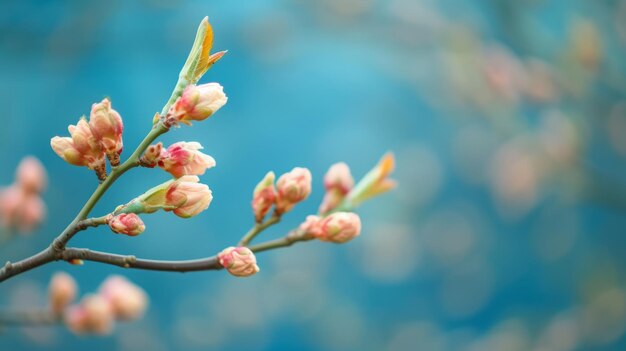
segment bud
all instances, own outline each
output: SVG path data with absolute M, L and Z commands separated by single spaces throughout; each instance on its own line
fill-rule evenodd
M 96 171 L 99 179 L 104 180 L 106 177 L 106 168 L 104 158 L 105 154 L 96 138 L 94 136 L 84 117 L 79 120 L 76 126 L 72 125 L 68 127 L 71 137 L 55 137 L 51 139 L 51 145 L 54 151 L 63 159 L 70 164 L 80 166 L 85 166 Z
M 147 295 L 142 289 L 125 278 L 119 275 L 115 275 L 107 278 L 99 288 L 99 292 L 102 297 L 108 301 L 116 318 L 122 320 L 134 320 L 139 318 L 143 315 L 148 303 L 148 299 Z
M 376 166 L 365 175 L 348 195 L 346 200 L 348 201 L 350 207 L 356 207 L 364 201 L 390 190 L 396 186 L 396 182 L 388 178 L 388 177 L 395 168 L 395 161 L 392 153 L 386 153 Z
M 322 226 L 321 228 L 322 218 L 315 215 L 309 215 L 306 219 L 298 228 L 298 232 L 306 238 L 310 239 L 319 237 L 321 234 Z
M 121 117 L 118 112 L 111 108 L 111 103 L 109 99 L 105 98 L 99 103 L 93 104 L 91 109 L 89 125 L 94 136 L 98 141 L 102 149 L 106 154 L 112 166 L 117 166 L 120 162 L 120 157 L 123 147 L 122 135 L 123 129 L 123 122 Z
M 146 150 L 140 160 L 142 166 L 144 167 L 153 168 L 158 165 L 159 161 L 161 161 L 162 154 L 164 150 L 163 149 L 163 144 L 160 142 L 154 145 L 150 145 Z
M 344 243 L 359 235 L 361 230 L 361 224 L 360 217 L 356 214 L 349 212 L 336 212 L 323 219 L 319 225 L 319 229 L 315 231 L 315 236 L 322 241 L 338 243 Z
M 218 254 L 219 263 L 231 274 L 238 277 L 245 277 L 250 276 L 256 273 L 260 270 L 256 263 L 256 258 L 253 252 L 248 247 L 228 247 Z
M 165 126 L 168 127 L 182 123 L 187 125 L 191 125 L 191 121 L 201 121 L 209 117 L 227 103 L 227 98 L 223 91 L 223 87 L 217 83 L 208 83 L 197 86 L 192 84 L 187 86 L 180 97 L 178 98 L 168 112 L 165 118 Z
M 310 171 L 305 168 L 296 167 L 290 172 L 284 174 L 277 180 L 277 188 L 276 213 L 281 214 L 287 212 L 297 203 L 307 198 L 311 191 L 311 181 L 312 177 Z
M 348 165 L 342 162 L 341 163 L 337 163 L 331 166 L 325 175 L 324 180 L 324 184 L 326 192 L 319 210 L 320 214 L 325 214 L 337 207 L 353 187 L 354 185 L 354 180 L 350 172 Z
M 49 306 L 51 311 L 56 315 L 61 315 L 65 308 L 75 299 L 77 292 L 77 286 L 75 281 L 68 273 L 59 272 L 54 274 L 48 288 L 49 294 Z
M 160 209 L 167 211 L 172 211 L 180 217 L 187 218 L 194 216 L 206 209 L 210 205 L 212 198 L 212 193 L 208 186 L 204 184 L 198 183 L 199 179 L 197 176 L 185 176 L 164 183 L 151 189 L 125 206 L 124 212 L 143 213 L 152 213 Z
M 271 207 L 276 201 L 276 190 L 274 185 L 275 177 L 275 173 L 270 171 L 265 176 L 256 186 L 253 193 L 252 208 L 256 221 L 260 223 L 269 211 Z
M 162 153 L 161 158 L 158 164 L 163 169 L 174 176 L 175 178 L 179 178 L 185 175 L 200 175 L 204 174 L 206 169 L 214 167 L 216 164 L 215 160 L 210 156 L 198 151 L 202 148 L 201 144 L 194 142 L 177 142 L 169 147 Z
M 45 168 L 37 158 L 30 156 L 22 159 L 22 160 L 18 166 L 16 173 L 16 180 L 18 185 L 23 189 L 25 193 L 41 193 L 45 188 L 47 181 L 47 176 Z
M 17 186 L 13 185 L 0 190 L 0 219 L 3 227 L 10 228 L 17 226 L 20 221 L 21 214 L 20 214 L 23 201 L 25 196 L 23 191 Z
M 22 204 L 20 209 L 19 216 L 18 229 L 23 232 L 27 232 L 31 231 L 41 223 L 44 219 L 46 210 L 45 205 L 41 198 L 38 195 L 30 194 L 25 196 L 24 196 Z
M 107 300 L 101 296 L 93 294 L 84 297 L 79 305 L 70 307 L 65 316 L 65 321 L 69 329 L 76 334 L 93 333 L 104 335 L 110 333 L 113 327 L 114 317 L 112 310 Z
M 134 213 L 122 213 L 111 218 L 108 222 L 108 224 L 112 231 L 119 234 L 124 234 L 130 236 L 135 236 L 141 234 L 145 230 L 145 226 L 143 222 L 139 216 Z

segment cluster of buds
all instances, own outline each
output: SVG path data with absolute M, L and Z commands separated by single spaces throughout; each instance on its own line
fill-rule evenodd
M 143 166 L 150 168 L 158 166 L 176 178 L 179 178 L 186 175 L 203 175 L 207 169 L 214 167 L 216 163 L 212 157 L 203 153 L 199 150 L 204 149 L 199 142 L 177 142 L 165 149 L 161 143 L 149 146 L 140 161 Z
M 256 187 L 253 193 L 252 206 L 256 222 L 261 222 L 273 205 L 275 215 L 280 216 L 289 211 L 298 203 L 306 199 L 311 194 L 311 185 L 312 177 L 310 171 L 305 168 L 296 167 L 291 171 L 280 176 L 275 186 L 274 184 L 275 176 L 273 172 L 269 172 Z
M 247 277 L 256 274 L 260 270 L 257 264 L 256 258 L 253 252 L 249 248 L 240 246 L 241 247 L 229 247 L 225 249 L 218 254 L 218 258 L 220 265 L 226 269 L 231 275 L 239 277 Z
M 26 157 L 20 163 L 17 169 L 14 183 L 5 188 L 0 189 L 0 223 L 4 228 L 14 229 L 24 232 L 32 231 L 43 219 L 45 215 L 45 205 L 41 198 L 41 194 L 46 187 L 47 179 L 46 171 L 40 161 L 33 157 Z
M 76 125 L 70 125 L 68 129 L 71 137 L 62 137 L 56 136 L 51 139 L 51 145 L 54 151 L 63 159 L 72 165 L 85 166 L 95 171 L 100 180 L 106 179 L 106 171 L 105 154 L 109 159 L 111 166 L 118 166 L 120 162 L 120 155 L 123 149 L 123 143 L 122 139 L 123 125 L 122 119 L 118 112 L 112 109 L 110 100 L 106 98 L 100 102 L 92 105 L 89 122 L 83 116 Z
M 69 329 L 76 334 L 85 334 L 89 333 L 102 334 L 107 334 L 111 332 L 116 320 L 122 321 L 135 320 L 142 316 L 148 304 L 148 297 L 142 289 L 121 276 L 110 276 L 100 286 L 97 293 L 85 295 L 78 304 L 71 305 L 77 295 L 77 285 L 72 277 L 65 273 L 56 273 L 51 280 L 49 287 L 49 308 L 53 314 L 63 320 Z

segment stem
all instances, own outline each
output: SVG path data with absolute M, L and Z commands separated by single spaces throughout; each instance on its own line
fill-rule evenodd
M 313 239 L 311 238 L 307 238 L 302 236 L 294 235 L 293 236 L 293 232 L 284 237 L 255 245 L 249 247 L 252 251 L 256 253 L 270 250 L 290 246 L 297 242 L 304 241 L 308 241 Z
M 258 223 L 245 234 L 243 238 L 239 241 L 238 246 L 247 246 L 258 234 L 264 230 L 280 221 L 280 216 L 275 213 L 266 221 L 261 223 Z
M 47 310 L 31 310 L 27 311 L 8 311 L 0 313 L 0 326 L 26 325 L 31 326 L 46 326 L 56 324 L 62 320 L 60 316 L 54 314 Z

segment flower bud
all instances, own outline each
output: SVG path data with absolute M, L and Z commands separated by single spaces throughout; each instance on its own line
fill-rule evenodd
M 191 121 L 201 121 L 209 117 L 227 103 L 227 98 L 223 91 L 223 87 L 217 83 L 206 83 L 208 84 L 196 85 L 192 84 L 187 86 L 180 97 L 178 98 L 170 109 L 165 118 L 165 126 L 169 127 L 181 123 L 191 125 Z
M 99 288 L 99 292 L 102 297 L 108 301 L 116 318 L 120 320 L 134 320 L 139 318 L 143 315 L 148 303 L 148 298 L 146 293 L 142 289 L 125 278 L 119 275 L 115 275 L 107 278 Z
M 54 151 L 63 159 L 70 164 L 80 166 L 85 166 L 93 170 L 95 170 L 101 180 L 106 179 L 106 168 L 104 158 L 105 154 L 98 141 L 94 136 L 84 117 L 79 120 L 76 126 L 72 125 L 68 127 L 71 137 L 55 137 L 51 139 L 51 145 Z
M 319 237 L 321 235 L 322 225 L 321 227 L 322 218 L 318 216 L 314 215 L 308 215 L 304 223 L 303 221 L 298 228 L 298 232 L 306 238 L 310 239 Z
M 130 236 L 135 236 L 141 234 L 145 230 L 145 226 L 143 222 L 139 216 L 134 213 L 123 213 L 113 217 L 109 220 L 108 224 L 112 231 L 119 234 L 124 234 Z
M 31 156 L 23 158 L 18 167 L 16 173 L 16 183 L 23 189 L 25 193 L 41 193 L 45 188 L 47 181 L 47 176 L 45 168 L 37 158 Z
M 112 166 L 119 166 L 120 157 L 123 147 L 122 135 L 123 129 L 123 122 L 121 117 L 118 112 L 111 108 L 111 103 L 109 99 L 105 98 L 99 103 L 93 104 L 91 109 L 89 125 L 94 136 L 109 159 Z
M 321 221 L 319 230 L 315 233 L 317 238 L 322 241 L 338 243 L 344 243 L 359 235 L 361 230 L 361 223 L 360 218 L 357 214 L 349 212 L 337 212 L 328 216 Z
M 93 333 L 104 335 L 110 333 L 113 327 L 114 317 L 112 310 L 107 300 L 101 296 L 93 294 L 85 296 L 81 301 L 80 304 L 70 307 L 65 316 L 65 322 L 69 329 L 76 334 Z
M 18 229 L 23 232 L 29 232 L 36 228 L 44 219 L 46 210 L 45 205 L 41 198 L 38 195 L 31 194 L 24 196 L 21 206 L 19 214 L 19 221 L 17 225 Z
M 319 211 L 321 214 L 325 214 L 337 207 L 353 187 L 354 185 L 354 180 L 351 175 L 349 167 L 345 163 L 341 162 L 342 163 L 337 163 L 331 166 L 325 175 L 324 180 L 324 184 L 326 191 L 321 205 L 320 206 Z
M 275 177 L 275 173 L 270 171 L 265 176 L 256 186 L 253 193 L 252 208 L 256 221 L 260 223 L 269 211 L 271 207 L 276 201 L 276 190 L 274 185 Z
M 356 207 L 364 201 L 371 198 L 379 195 L 394 188 L 396 186 L 396 182 L 388 178 L 395 167 L 394 157 L 392 153 L 387 153 L 372 170 L 367 173 L 350 192 L 346 197 L 350 207 Z
M 180 178 L 166 182 L 148 191 L 125 206 L 125 212 L 142 213 L 151 213 L 161 209 L 168 211 L 172 211 L 180 217 L 187 218 L 194 216 L 206 209 L 210 205 L 212 198 L 212 193 L 208 186 L 204 184 L 198 183 L 199 179 L 197 176 L 184 176 Z
M 20 221 L 22 204 L 25 197 L 24 192 L 17 186 L 13 185 L 0 190 L 0 219 L 3 227 L 10 228 L 17 226 Z
M 56 315 L 60 315 L 69 304 L 75 299 L 77 292 L 77 286 L 75 281 L 68 273 L 59 272 L 54 274 L 48 288 L 49 294 L 49 306 L 51 311 Z
M 280 214 L 287 212 L 297 203 L 307 198 L 311 191 L 311 181 L 312 177 L 310 171 L 305 168 L 296 167 L 290 172 L 284 174 L 277 180 L 277 189 L 276 212 Z
M 198 142 L 177 142 L 169 147 L 164 151 L 158 164 L 162 169 L 171 174 L 176 178 L 179 178 L 185 175 L 200 175 L 204 174 L 206 169 L 214 167 L 216 163 L 212 157 L 199 151 L 203 147 Z
M 256 258 L 253 252 L 248 247 L 228 247 L 218 254 L 219 263 L 231 274 L 238 277 L 246 277 L 255 274 L 260 270 L 256 263 Z
M 163 144 L 160 142 L 154 145 L 150 145 L 146 150 L 140 160 L 142 166 L 144 167 L 153 168 L 158 165 L 159 161 L 161 161 L 162 154 L 164 150 L 163 149 Z

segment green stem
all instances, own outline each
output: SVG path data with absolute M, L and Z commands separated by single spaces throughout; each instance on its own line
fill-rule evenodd
M 313 238 L 306 237 L 299 235 L 295 232 L 290 232 L 287 236 L 277 239 L 254 245 L 250 246 L 250 250 L 256 253 L 269 250 L 290 246 L 297 242 L 306 241 L 312 240 Z
M 258 234 L 264 230 L 280 221 L 280 215 L 274 214 L 267 220 L 261 223 L 258 223 L 245 234 L 243 238 L 239 241 L 238 246 L 247 246 Z

